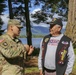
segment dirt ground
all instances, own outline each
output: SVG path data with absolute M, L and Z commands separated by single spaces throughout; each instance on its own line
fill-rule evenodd
M 25 66 L 27 67 L 31 67 L 34 66 L 32 67 L 38 66 L 38 57 L 28 57 L 28 58 L 25 63 Z
M 25 62 L 26 69 L 29 67 L 37 67 L 38 65 L 38 58 L 36 57 L 30 57 L 32 58 L 28 58 L 30 59 Z M 33 72 L 31 73 L 25 73 L 25 75 L 39 75 L 39 72 Z

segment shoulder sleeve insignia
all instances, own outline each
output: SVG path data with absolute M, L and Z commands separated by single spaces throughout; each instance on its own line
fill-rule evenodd
M 4 39 L 0 44 L 0 46 L 6 49 L 9 47 L 8 42 L 7 43 Z

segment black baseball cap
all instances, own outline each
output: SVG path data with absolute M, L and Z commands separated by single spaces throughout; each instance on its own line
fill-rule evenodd
M 62 27 L 63 26 L 62 21 L 62 19 L 60 18 L 53 18 L 51 22 L 50 23 L 50 28 L 51 28 L 56 25 L 58 25 Z

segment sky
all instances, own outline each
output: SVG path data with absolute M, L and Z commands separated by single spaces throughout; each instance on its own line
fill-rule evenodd
M 6 11 L 2 13 L 5 14 L 1 16 L 3 21 L 4 21 L 4 25 L 3 25 L 2 29 L 6 29 L 7 27 L 7 25 L 9 18 L 8 19 L 9 14 L 8 16 L 9 11 L 8 8 L 8 4 L 6 0 L 7 8 L 5 9 Z M 33 5 L 34 0 L 32 1 L 32 5 L 33 7 L 31 8 L 30 9 L 30 15 L 32 13 L 33 14 L 37 11 L 41 10 L 42 3 L 40 6 L 36 6 L 34 7 Z M 37 26 L 49 27 L 50 26 L 44 23 L 37 24 L 32 22 L 32 25 Z M 63 28 L 67 27 L 66 26 L 66 23 L 68 22 L 63 22 Z M 53 17 L 55 18 L 57 18 L 60 17 L 56 14 L 55 13 Z M 30 16 L 30 20 L 33 21 L 34 19 L 35 18 L 31 18 Z M 52 19 L 48 18 L 48 22 L 49 21 Z

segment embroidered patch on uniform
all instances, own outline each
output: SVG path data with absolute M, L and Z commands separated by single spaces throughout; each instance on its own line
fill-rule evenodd
M 62 40 L 62 44 L 68 44 L 67 40 L 66 42 L 64 41 L 63 41 Z
M 3 45 L 6 46 L 8 45 L 7 42 L 4 42 Z
M 14 39 L 12 40 L 16 42 L 17 43 L 21 41 L 18 39 Z
M 9 46 L 11 46 L 7 43 L 9 42 L 6 42 L 4 39 L 4 41 L 0 43 L 0 46 L 6 49 L 8 49 Z
M 43 41 L 47 42 L 49 39 L 50 38 L 47 38 Z

